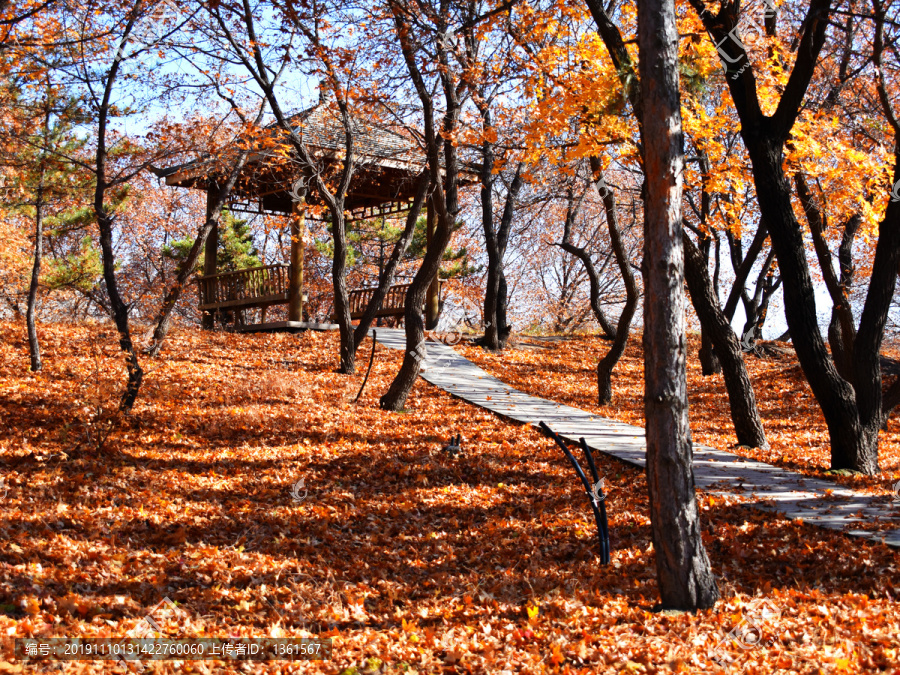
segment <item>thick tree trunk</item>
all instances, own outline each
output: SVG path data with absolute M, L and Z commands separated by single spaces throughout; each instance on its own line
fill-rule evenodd
M 38 290 L 42 259 L 43 227 L 43 207 L 44 177 L 42 172 L 36 195 L 35 210 L 35 231 L 34 258 L 27 302 L 26 320 L 30 357 L 30 369 L 34 372 L 42 370 L 42 362 L 40 348 L 35 321 L 35 316 Z
M 878 432 L 886 420 L 883 400 L 880 352 L 889 309 L 896 285 L 896 270 L 900 261 L 900 202 L 889 201 L 884 217 L 879 226 L 879 235 L 869 283 L 869 288 L 860 318 L 853 351 L 854 362 L 853 386 L 856 393 L 860 420 L 873 449 L 870 457 L 875 460 L 867 466 L 872 474 L 878 471 L 877 452 Z M 894 182 L 900 182 L 900 141 L 895 149 Z M 896 135 L 900 139 L 900 127 Z
M 643 141 L 646 182 L 644 249 L 644 305 L 645 407 L 647 450 L 647 472 L 650 500 L 651 525 L 662 605 L 667 608 L 690 610 L 712 607 L 719 595 L 702 540 L 694 484 L 686 382 L 686 343 L 684 331 L 684 302 L 681 200 L 682 196 L 683 142 L 680 109 L 676 22 L 674 0 L 638 0 L 640 86 L 643 111 Z
M 498 308 L 500 280 L 502 262 L 495 242 L 486 241 L 486 248 L 488 263 L 484 304 L 484 315 L 485 331 L 483 345 L 485 349 L 492 351 L 500 351 L 503 347 L 500 340 L 497 313 Z
M 852 377 L 852 359 L 850 359 L 851 345 L 848 345 L 844 342 L 843 333 L 840 328 L 840 322 L 839 313 L 835 307 L 832 307 L 832 311 L 827 330 L 827 337 L 833 360 L 838 371 L 846 380 Z
M 741 349 L 733 329 L 719 308 L 702 255 L 685 232 L 683 237 L 686 281 L 695 310 L 720 357 L 726 389 L 729 397 L 730 411 L 738 443 L 750 447 L 769 448 L 756 404 L 754 392 L 741 353 Z
M 814 287 L 805 256 L 802 229 L 796 219 L 791 202 L 791 189 L 781 162 L 781 143 L 770 138 L 761 138 L 748 145 L 761 210 L 768 227 L 784 284 L 783 294 L 786 319 L 794 347 L 805 376 L 822 410 L 829 432 L 831 448 L 831 464 L 833 469 L 851 469 L 869 473 L 877 472 L 877 434 L 868 433 L 860 423 L 855 392 L 851 384 L 841 377 L 829 355 L 818 326 Z

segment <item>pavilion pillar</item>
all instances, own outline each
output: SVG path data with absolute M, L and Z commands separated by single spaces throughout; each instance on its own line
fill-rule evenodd
M 434 330 L 437 326 L 440 312 L 439 295 L 439 273 L 437 273 L 427 290 L 425 309 L 425 330 Z M 428 202 L 426 213 L 426 221 L 427 225 L 426 234 L 426 250 L 430 250 L 434 237 L 436 226 L 436 213 L 433 202 L 433 195 Z
M 213 275 L 217 271 L 218 225 L 220 214 L 215 212 L 215 205 L 219 197 L 219 192 L 211 183 L 207 191 L 206 212 L 207 222 L 211 219 L 215 222 L 207 237 L 204 253 L 203 276 Z M 215 325 L 215 311 L 210 312 L 204 312 L 201 318 L 201 328 L 207 330 L 213 329 Z
M 303 236 L 305 228 L 305 216 L 306 208 L 305 191 L 303 191 L 293 203 L 293 212 L 291 218 L 291 241 L 288 314 L 288 321 L 302 321 L 304 256 Z

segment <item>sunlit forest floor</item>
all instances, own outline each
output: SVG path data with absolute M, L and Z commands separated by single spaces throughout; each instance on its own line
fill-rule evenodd
M 558 448 L 529 427 L 510 424 L 419 381 L 403 414 L 383 413 L 376 404 L 399 365 L 400 353 L 379 347 L 371 378 L 359 403 L 353 405 L 371 343 L 362 346 L 358 376 L 338 376 L 336 334 L 241 336 L 182 330 L 172 335 L 160 360 L 144 360 L 147 378 L 132 417 L 122 420 L 113 415 L 125 370 L 110 326 L 40 326 L 46 370 L 30 374 L 23 324 L 0 323 L 0 625 L 5 661 L 12 661 L 9 638 L 29 636 L 121 637 L 166 597 L 184 610 L 161 621 L 168 637 L 325 635 L 334 639 L 334 658 L 327 662 L 250 664 L 243 672 L 353 673 L 595 673 L 716 672 L 710 655 L 737 659 L 730 672 L 900 672 L 899 553 L 885 547 L 747 509 L 732 501 L 699 496 L 705 542 L 724 599 L 712 610 L 689 614 L 654 612 L 658 595 L 643 473 L 601 456 L 599 469 L 607 478 L 613 561 L 602 567 L 586 496 Z M 774 451 L 766 460 L 823 466 L 824 433 L 813 403 L 787 362 L 752 365 Z M 592 409 L 592 369 L 605 343 L 584 338 L 543 351 L 513 350 L 501 357 L 478 355 L 478 360 L 520 388 Z M 691 375 L 691 399 L 696 441 L 726 447 L 733 443 L 720 382 Z M 639 424 L 639 370 L 633 348 L 617 375 L 615 417 Z M 149 672 L 226 672 L 221 662 L 145 662 Z M 896 422 L 883 445 L 882 467 L 897 471 Z M 778 612 L 763 621 L 744 612 L 755 597 L 765 597 Z M 64 672 L 109 672 L 118 666 L 98 661 L 65 663 Z M 451 458 L 439 449 L 456 431 L 464 436 L 462 456 Z M 760 645 L 750 647 L 725 640 L 731 630 L 749 642 L 759 628 Z M 37 661 L 27 669 L 57 673 L 55 664 Z

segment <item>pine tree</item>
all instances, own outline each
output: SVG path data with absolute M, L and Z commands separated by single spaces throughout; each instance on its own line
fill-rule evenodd
M 350 247 L 348 254 L 348 265 L 364 265 L 376 267 L 377 272 L 376 281 L 380 276 L 393 246 L 401 234 L 402 230 L 383 217 L 354 224 L 354 230 L 347 234 Z M 438 275 L 443 280 L 466 277 L 481 271 L 483 267 L 471 265 L 468 251 L 465 246 L 455 249 L 449 245 L 443 256 L 443 263 Z M 417 220 L 412 240 L 402 261 L 409 262 L 424 258 L 427 246 L 427 219 L 423 216 Z M 458 221 L 452 231 L 456 232 L 464 226 L 463 221 Z
M 218 227 L 217 273 L 230 272 L 262 266 L 258 251 L 254 245 L 248 220 L 236 218 L 229 210 L 223 210 Z M 163 254 L 176 261 L 185 260 L 194 242 L 193 238 L 189 237 L 170 243 L 163 248 Z M 204 257 L 202 252 L 197 261 L 202 261 Z M 199 271 L 200 262 L 194 272 Z
M 59 236 L 58 226 L 66 222 L 87 201 L 90 181 L 72 160 L 81 154 L 89 139 L 75 133 L 76 126 L 82 119 L 80 101 L 51 83 L 48 76 L 44 89 L 37 98 L 31 99 L 21 90 L 10 85 L 5 93 L 14 103 L 20 115 L 9 129 L 4 159 L 4 207 L 11 214 L 19 217 L 33 225 L 33 262 L 28 294 L 26 320 L 32 371 L 43 369 L 35 321 L 45 242 Z M 50 260 L 53 272 L 64 272 L 66 257 L 55 258 Z M 59 278 L 70 279 L 72 274 L 62 273 Z M 51 244 L 51 252 L 57 253 Z

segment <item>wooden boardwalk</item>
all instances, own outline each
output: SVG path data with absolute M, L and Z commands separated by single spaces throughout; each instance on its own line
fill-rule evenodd
M 778 467 L 723 451 L 694 444 L 694 483 L 706 493 L 750 497 L 746 506 L 783 514 L 789 518 L 801 518 L 805 522 L 867 538 L 900 548 L 900 497 L 894 501 L 882 496 L 871 496 L 844 488 L 833 482 L 809 477 Z M 579 409 L 529 395 L 513 388 L 485 372 L 443 343 L 427 342 L 423 379 L 455 396 L 507 418 L 536 426 L 542 420 L 562 437 L 572 441 L 584 436 L 591 448 L 639 467 L 645 467 L 645 441 L 643 429 L 598 416 Z M 405 349 L 405 337 L 402 330 L 378 328 L 378 342 L 392 349 Z M 879 531 L 855 530 L 853 523 L 884 523 Z

